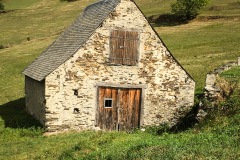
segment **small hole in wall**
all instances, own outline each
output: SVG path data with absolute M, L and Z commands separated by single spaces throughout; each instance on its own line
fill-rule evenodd
M 77 96 L 78 96 L 78 90 L 76 89 L 72 90 L 74 91 L 74 95 Z
M 60 75 L 57 75 L 58 80 L 60 77 Z
M 158 114 L 157 113 L 156 118 L 158 118 L 158 119 L 162 118 L 162 116 Z
M 80 112 L 79 108 L 74 108 L 73 112 L 75 113 L 79 113 Z

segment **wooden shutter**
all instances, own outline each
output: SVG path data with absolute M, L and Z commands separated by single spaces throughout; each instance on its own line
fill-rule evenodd
M 123 31 L 115 30 L 111 32 L 110 43 L 110 55 L 109 60 L 110 58 L 110 63 L 114 64 L 127 65 L 136 65 L 138 60 L 138 32 L 128 31 Z

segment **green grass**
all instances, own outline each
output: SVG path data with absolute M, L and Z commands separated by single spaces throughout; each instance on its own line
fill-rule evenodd
M 221 72 L 221 76 L 227 78 L 236 79 L 236 80 L 240 79 L 240 66 L 238 66 L 231 68 L 231 69 L 226 71 L 222 73 Z
M 133 133 L 111 132 L 96 132 L 86 131 L 79 133 L 59 134 L 61 135 L 47 137 L 41 136 L 41 130 L 37 129 L 17 129 L 19 130 L 6 129 L 1 132 L 0 140 L 1 144 L 0 149 L 0 159 L 90 159 L 120 159 L 185 159 L 216 159 L 220 160 L 231 159 L 238 159 L 240 155 L 239 146 L 240 148 L 240 125 L 239 120 L 240 116 L 239 112 L 230 118 L 222 117 L 222 119 L 214 119 L 216 126 L 207 125 L 203 128 L 199 127 L 185 132 L 176 134 L 164 133 L 161 135 L 157 135 L 152 133 L 137 131 Z
M 168 13 L 171 12 L 171 9 L 170 5 L 176 1 L 174 0 L 167 0 L 169 1 L 163 0 L 148 0 L 150 1 L 142 0 L 135 0 L 135 1 L 140 7 L 143 12 L 147 17 L 149 16 L 156 15 L 164 13 Z
M 61 34 L 64 29 L 72 23 L 77 15 L 82 11 L 85 6 L 94 1 L 89 1 L 85 0 L 80 2 L 80 1 L 70 3 L 62 2 L 56 0 L 52 1 L 42 0 L 35 3 L 30 7 L 3 14 L 0 14 L 0 45 L 6 47 L 6 49 L 0 49 L 0 72 L 1 76 L 0 83 L 0 105 L 5 103 L 19 98 L 24 96 L 24 78 L 21 73 L 27 65 L 28 65 Z M 27 0 L 22 0 L 23 4 L 27 3 Z M 26 40 L 30 36 L 30 41 Z
M 182 26 L 174 28 L 170 28 L 165 31 L 160 29 L 165 29 L 165 27 L 158 27 L 157 30 L 158 31 L 170 50 L 176 58 L 183 66 L 193 77 L 197 83 L 196 88 L 197 92 L 201 92 L 205 84 L 206 74 L 212 70 L 230 61 L 237 61 L 237 58 L 240 54 L 240 47 L 238 43 L 240 40 L 240 35 L 235 33 L 240 33 L 240 21 L 221 21 L 219 22 L 211 22 L 207 25 L 203 23 L 197 22 L 192 22 L 186 26 Z
M 119 159 L 238 159 L 240 156 L 240 128 L 239 97 L 223 103 L 212 115 L 209 120 L 187 131 L 175 134 L 165 133 L 162 135 L 157 135 L 149 131 L 145 132 L 137 131 L 133 133 L 103 132 L 94 132 L 86 131 L 79 133 L 70 133 L 47 137 L 42 136 L 43 130 L 39 124 L 29 115 L 24 110 L 24 78 L 21 73 L 26 66 L 30 63 L 49 45 L 53 42 L 66 27 L 70 25 L 75 18 L 83 9 L 88 4 L 94 2 L 94 0 L 81 0 L 69 3 L 58 0 L 4 0 L 3 2 L 7 10 L 15 10 L 0 15 L 0 46 L 7 47 L 0 50 L 0 153 L 0 159 Z M 193 77 L 197 81 L 196 91 L 201 94 L 204 84 L 206 73 L 230 61 L 235 61 L 239 55 L 240 27 L 239 20 L 240 12 L 238 0 L 212 0 L 211 4 L 204 8 L 200 15 L 201 17 L 216 16 L 223 16 L 229 19 L 224 19 L 210 20 L 201 18 L 192 21 L 188 24 L 184 24 L 177 26 L 154 24 L 155 28 L 173 54 L 183 66 Z M 163 0 L 135 0 L 146 16 L 158 15 L 166 13 L 170 13 L 170 5 L 174 0 L 167 1 Z M 225 77 L 232 76 L 236 79 L 239 79 L 239 69 L 235 68 L 226 72 L 221 75 Z M 226 108 L 232 111 L 227 113 Z
M 0 44 L 2 45 L 11 47 L 13 45 L 20 44 L 26 41 L 29 36 L 31 40 L 36 40 L 58 35 L 68 26 L 72 23 L 78 14 L 82 11 L 85 6 L 94 1 L 89 1 L 85 0 L 80 2 L 68 3 L 64 2 L 60 2 L 57 0 L 50 1 L 44 0 L 35 3 L 29 8 L 15 11 L 0 15 L 0 29 L 1 33 L 0 37 Z M 22 2 L 28 2 L 23 0 Z
M 29 1 L 23 0 L 2 0 L 6 10 L 9 10 L 22 9 L 29 7 L 37 2 L 41 1 L 39 0 L 27 0 Z
M 103 159 L 101 160 L 110 159 L 118 160 L 127 159 L 175 159 L 216 159 L 220 160 L 231 159 L 238 159 L 240 155 L 240 120 L 240 103 L 239 99 L 231 99 L 220 105 L 220 108 L 214 109 L 208 120 L 204 121 L 197 126 L 189 130 L 178 133 L 169 133 L 165 132 L 159 135 L 156 133 L 157 129 L 148 129 L 144 132 L 137 130 L 131 133 L 120 132 L 86 131 L 61 134 L 54 136 L 42 136 L 43 130 L 38 123 L 31 118 L 23 109 L 24 101 L 23 98 L 1 106 L 0 107 L 0 160 L 11 159 L 36 159 L 43 160 L 47 159 L 51 160 L 60 159 Z
M 215 16 L 239 16 L 240 3 L 239 0 L 227 0 L 229 1 L 223 0 L 211 0 L 209 5 L 206 7 L 205 8 L 204 12 L 202 12 L 202 14 L 208 16 L 206 15 Z

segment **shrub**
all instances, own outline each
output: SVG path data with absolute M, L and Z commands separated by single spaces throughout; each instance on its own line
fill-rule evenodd
M 177 2 L 172 4 L 172 6 L 171 4 L 172 12 L 179 16 L 180 16 L 185 20 L 190 20 L 194 18 L 198 15 L 198 11 L 208 4 L 209 0 L 177 0 Z
M 0 11 L 3 10 L 4 10 L 4 4 L 3 6 L 2 2 L 0 2 Z
M 236 111 L 237 113 L 240 109 L 240 101 L 238 97 L 232 97 L 223 102 L 219 104 L 219 108 L 221 113 L 227 115 L 231 115 L 236 114 Z

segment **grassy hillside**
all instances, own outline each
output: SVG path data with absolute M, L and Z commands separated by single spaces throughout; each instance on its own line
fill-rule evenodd
M 75 18 L 83 9 L 87 5 L 97 0 L 81 0 L 69 3 L 58 0 L 2 0 L 8 13 L 0 14 L 0 117 L 0 159 L 238 159 L 240 156 L 240 123 L 239 102 L 235 99 L 222 104 L 223 110 L 226 106 L 235 112 L 222 112 L 217 110 L 211 118 L 211 121 L 187 131 L 176 134 L 165 133 L 160 136 L 152 132 L 157 129 L 152 129 L 145 132 L 137 131 L 131 134 L 121 133 L 88 132 L 65 134 L 57 136 L 46 137 L 42 136 L 43 129 L 27 114 L 23 111 L 24 105 L 24 78 L 21 73 L 26 66 L 30 63 L 49 45 L 55 40 L 66 27 L 70 25 Z M 196 89 L 197 93 L 201 93 L 204 85 L 206 74 L 208 72 L 224 63 L 235 60 L 240 54 L 240 33 L 240 0 L 212 0 L 210 4 L 206 7 L 197 18 L 187 24 L 175 25 L 171 22 L 166 22 L 160 19 L 153 23 L 157 31 L 176 58 L 193 77 L 197 84 Z M 135 0 L 147 17 L 153 16 L 157 18 L 163 14 L 170 14 L 170 4 L 176 0 Z M 234 74 L 240 71 L 233 71 Z
M 10 10 L 19 9 L 23 9 L 28 7 L 39 1 L 40 0 L 27 0 L 29 1 L 23 0 L 19 0 L 21 1 L 15 0 L 2 0 L 4 4 L 5 8 L 6 9 Z
M 21 71 L 45 49 L 49 45 L 53 42 L 66 27 L 70 25 L 75 18 L 83 9 L 86 5 L 95 1 L 93 0 L 83 0 L 70 3 L 54 0 L 50 1 L 44 0 L 22 0 L 21 3 L 16 0 L 3 0 L 6 9 L 11 11 L 5 14 L 0 14 L 0 47 L 6 49 L 0 49 L 1 60 L 0 61 L 0 72 L 1 76 L 0 83 L 0 104 L 19 98 L 24 96 L 23 89 L 24 80 Z M 237 0 L 223 1 L 225 0 L 213 0 L 211 4 L 204 10 L 198 19 L 193 21 L 188 24 L 173 26 L 167 24 L 161 21 L 154 24 L 155 28 L 164 41 L 177 59 L 187 70 L 193 77 L 197 83 L 196 89 L 198 93 L 202 92 L 206 73 L 216 67 L 229 61 L 234 60 L 239 54 L 239 48 L 240 34 L 235 34 L 240 32 L 239 17 L 239 9 L 240 5 Z M 152 1 L 140 0 L 135 0 L 147 17 L 154 15 L 158 16 L 165 13 L 170 13 L 170 5 L 173 1 L 156 0 Z M 214 16 L 219 19 L 209 19 L 209 16 Z M 220 18 L 215 16 L 221 16 Z
M 228 117 L 226 112 L 215 113 L 216 117 L 213 116 L 209 123 L 205 123 L 204 127 L 201 125 L 185 132 L 175 134 L 171 133 L 164 133 L 160 135 L 156 134 L 155 129 L 144 131 L 146 132 L 138 131 L 131 133 L 109 132 L 94 132 L 86 131 L 79 133 L 75 133 L 61 134 L 57 136 L 53 136 L 45 137 L 41 135 L 41 129 L 34 129 L 30 128 L 26 129 L 13 129 L 7 128 L 3 130 L 0 130 L 0 159 L 40 159 L 44 160 L 47 159 L 51 160 L 60 159 L 90 159 L 102 159 L 100 160 L 111 159 L 118 160 L 127 159 L 131 160 L 138 159 L 177 159 L 206 159 L 229 160 L 234 160 L 239 159 L 240 155 L 240 120 L 239 122 L 240 115 L 239 108 L 238 111 Z
M 0 104 L 8 102 L 24 96 L 23 88 L 24 88 L 24 78 L 21 73 L 25 67 L 29 64 L 49 45 L 55 40 L 66 27 L 70 25 L 77 15 L 85 8 L 87 4 L 91 3 L 94 1 L 85 0 L 72 3 L 61 2 L 57 0 L 50 1 L 44 0 L 39 0 L 34 3 L 32 1 L 22 0 L 23 4 L 14 6 L 9 4 L 14 4 L 14 2 L 19 2 L 16 0 L 6 0 L 6 10 L 10 10 L 15 9 L 15 10 L 4 14 L 0 14 L 0 46 L 6 49 L 0 49 L 0 53 L 1 57 L 0 62 L 0 72 L 1 76 L 0 83 Z M 31 39 L 28 42 L 28 36 Z M 26 5 L 26 8 L 22 7 Z

